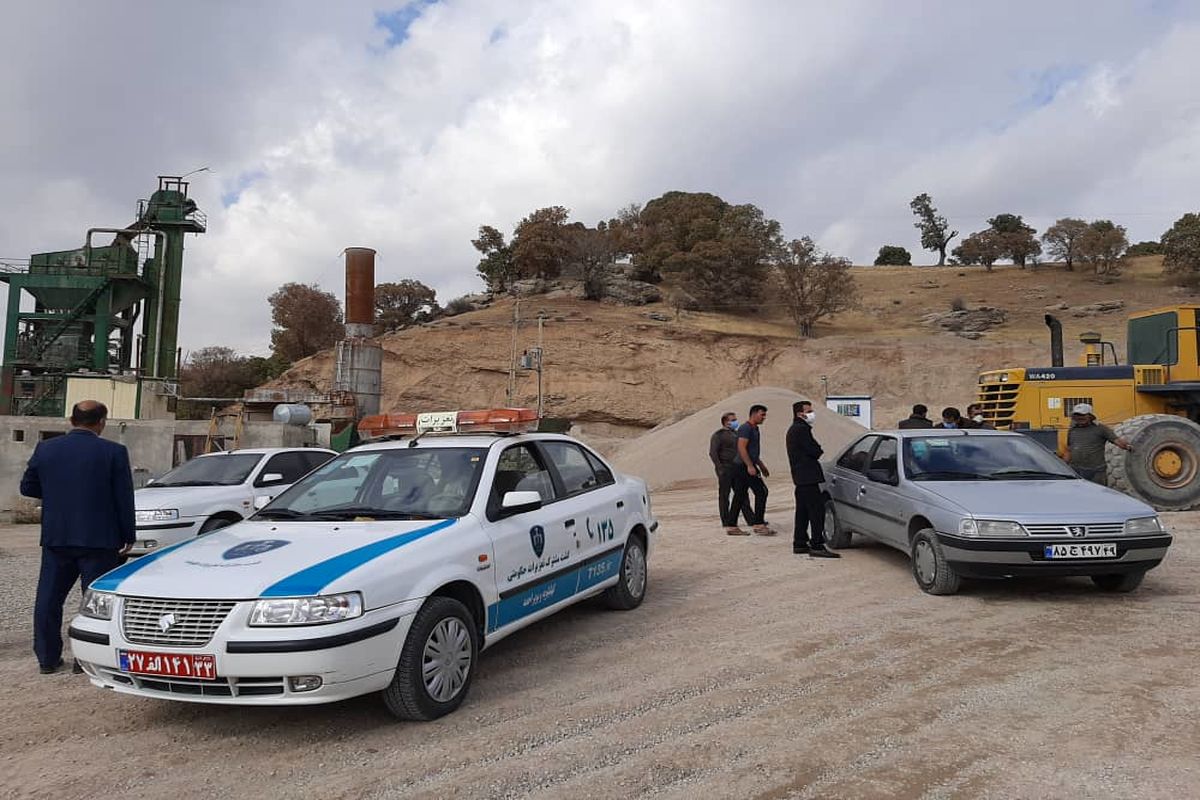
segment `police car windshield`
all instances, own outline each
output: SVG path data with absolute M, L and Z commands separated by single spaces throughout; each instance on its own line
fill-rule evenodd
M 289 521 L 376 519 L 443 519 L 460 517 L 468 511 L 478 485 L 486 453 L 483 448 L 403 448 L 347 453 L 332 460 L 297 483 L 258 513 L 258 518 L 284 522 Z
M 195 458 L 166 473 L 146 488 L 167 488 L 172 487 L 237 485 L 243 483 L 262 457 L 261 454 L 235 454 L 210 455 Z
M 1055 455 L 1036 442 L 1023 436 L 967 435 L 968 436 L 907 438 L 904 442 L 904 466 L 907 477 L 913 481 L 938 480 L 1053 480 L 1076 479 L 1077 475 Z

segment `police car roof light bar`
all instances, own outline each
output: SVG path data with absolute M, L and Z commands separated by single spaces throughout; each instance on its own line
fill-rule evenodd
M 418 414 L 383 414 L 364 417 L 358 426 L 359 435 L 366 440 L 414 436 L 410 446 L 414 446 L 418 439 L 427 434 L 493 434 L 508 435 L 537 430 L 539 420 L 535 410 L 524 408 L 500 408 L 481 410 L 437 412 Z

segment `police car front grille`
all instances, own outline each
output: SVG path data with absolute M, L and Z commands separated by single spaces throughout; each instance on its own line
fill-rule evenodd
M 149 598 L 124 598 L 122 617 L 124 635 L 127 641 L 135 643 L 187 647 L 199 647 L 207 644 L 217 629 L 236 605 L 235 601 L 199 601 Z
M 1071 524 L 1067 523 L 1057 524 L 1029 524 L 1023 525 L 1029 534 L 1035 536 L 1052 536 L 1074 538 L 1110 537 L 1124 535 L 1124 522 L 1109 523 Z M 1079 537 L 1079 530 L 1083 530 L 1083 537 Z

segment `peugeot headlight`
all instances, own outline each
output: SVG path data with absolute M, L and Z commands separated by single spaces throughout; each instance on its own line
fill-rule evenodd
M 1158 534 L 1164 530 L 1160 520 L 1156 515 L 1150 517 L 1134 518 L 1126 521 L 1124 527 L 1124 534 L 1128 536 Z
M 80 615 L 96 619 L 111 620 L 115 601 L 115 595 L 105 592 L 100 592 L 88 589 L 84 592 L 80 608 Z
M 139 510 L 135 512 L 135 521 L 141 523 L 150 522 L 171 521 L 179 519 L 179 513 L 178 509 L 158 509 L 156 510 Z
M 965 537 L 978 538 L 992 538 L 1023 537 L 1028 535 L 1027 531 L 1018 523 L 1007 521 L 964 519 L 960 524 L 959 534 Z
M 264 599 L 256 601 L 248 622 L 252 626 L 271 626 L 312 625 L 338 622 L 359 617 L 363 612 L 362 596 L 356 592 L 340 594 L 301 598 Z

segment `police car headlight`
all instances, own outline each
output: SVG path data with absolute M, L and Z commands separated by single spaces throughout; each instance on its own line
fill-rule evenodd
M 116 596 L 110 593 L 94 591 L 88 588 L 84 593 L 80 608 L 80 615 L 96 619 L 111 620 Z
M 1125 522 L 1124 529 L 1124 535 L 1144 535 L 1157 534 L 1163 532 L 1163 526 L 1157 516 L 1130 519 Z
M 257 600 L 248 621 L 251 626 L 277 626 L 325 624 L 357 618 L 364 612 L 361 594 L 354 592 L 341 594 L 302 598 L 286 598 Z
M 997 538 L 1012 537 L 1022 537 L 1028 535 L 1027 531 L 1018 523 L 1007 521 L 966 519 L 960 523 L 959 534 L 965 537 L 978 538 L 993 537 Z
M 170 521 L 179 519 L 179 513 L 178 509 L 158 509 L 156 510 L 139 510 L 135 512 L 135 516 L 136 522 L 142 523 L 147 522 Z

